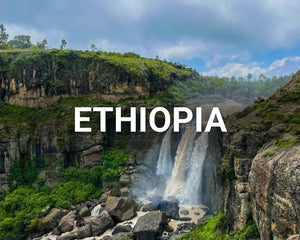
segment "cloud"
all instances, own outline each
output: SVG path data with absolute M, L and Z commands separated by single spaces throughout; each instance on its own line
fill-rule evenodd
M 294 57 L 286 57 L 282 59 L 277 60 L 272 63 L 268 69 L 268 71 L 272 71 L 278 69 L 278 68 L 282 68 L 287 62 L 296 62 L 300 61 L 300 57 L 298 56 Z
M 288 74 L 295 72 L 299 70 L 299 65 L 300 59 L 299 55 L 294 57 L 287 57 L 280 59 L 276 60 L 267 68 L 260 67 L 260 64 L 256 62 L 253 62 L 249 64 L 237 63 L 228 63 L 221 67 L 217 67 L 201 74 L 209 76 L 230 77 L 232 76 L 239 77 L 246 77 L 250 73 L 257 77 L 261 74 L 264 74 L 270 76 L 280 76 Z
M 261 68 L 256 62 L 254 62 L 250 64 L 232 63 L 228 63 L 223 66 L 224 67 L 219 67 L 215 69 L 213 69 L 207 72 L 204 72 L 201 74 L 209 76 L 230 77 L 233 76 L 240 77 L 244 77 L 248 75 L 249 72 L 253 75 L 258 76 L 261 74 L 265 74 L 266 73 L 266 69 Z

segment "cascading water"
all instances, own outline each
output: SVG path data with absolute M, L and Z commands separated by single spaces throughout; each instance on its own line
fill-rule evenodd
M 186 129 L 178 146 L 177 153 L 176 151 L 175 164 L 170 178 L 168 181 L 166 189 L 164 194 L 166 198 L 172 196 L 176 197 L 179 201 L 183 201 L 184 199 L 184 192 L 183 190 L 185 186 L 185 179 L 186 165 L 191 155 L 193 147 L 195 135 L 196 134 L 195 127 L 196 126 L 192 126 L 188 125 Z
M 158 160 L 157 165 L 156 175 L 163 175 L 168 177 L 171 175 L 172 171 L 173 165 L 171 157 L 171 134 L 173 129 L 172 125 L 168 130 L 163 139 L 162 142 L 161 146 Z
M 208 133 L 204 132 L 196 139 L 194 148 L 191 157 L 191 167 L 189 173 L 185 182 L 186 188 L 184 188 L 184 199 L 183 203 L 189 205 L 195 205 L 201 203 L 201 201 L 200 197 L 202 194 L 201 183 L 202 185 L 203 168 L 205 159 L 207 154 L 208 142 Z

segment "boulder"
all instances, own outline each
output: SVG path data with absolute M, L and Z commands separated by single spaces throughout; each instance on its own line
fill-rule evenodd
M 143 205 L 140 210 L 143 212 L 153 211 L 157 210 L 157 207 L 151 203 L 146 203 L 148 204 Z
M 113 197 L 109 196 L 106 201 L 105 208 L 111 216 L 116 222 L 121 222 L 132 218 L 137 215 L 136 214 L 136 204 L 132 198 L 118 197 Z
M 179 218 L 179 207 L 177 202 L 173 201 L 164 201 L 166 200 L 162 201 L 158 204 L 158 209 L 161 211 L 165 212 L 168 218 L 170 218 L 178 220 Z
M 52 230 L 56 227 L 63 216 L 65 216 L 68 212 L 69 211 L 59 208 L 53 208 L 48 215 L 41 220 L 38 227 L 39 231 L 39 232 L 44 233 L 48 232 Z
M 124 187 L 120 189 L 120 196 L 123 197 L 129 197 L 130 193 L 129 189 L 127 188 L 129 187 Z
M 287 238 L 287 240 L 300 240 L 300 238 L 299 234 L 295 234 L 297 235 L 292 235 Z
M 87 217 L 90 215 L 90 212 L 88 207 L 86 206 L 83 207 L 83 209 L 82 207 L 78 213 L 78 216 L 82 218 Z
M 111 191 L 106 191 L 108 192 L 104 192 L 101 196 L 99 200 L 100 204 L 101 203 L 107 202 L 106 201 L 108 197 L 109 196 L 110 196 Z
M 121 175 L 120 179 L 120 183 L 122 187 L 130 187 L 130 183 L 131 185 L 130 181 L 130 177 L 127 175 Z
M 72 231 L 74 226 L 74 222 L 76 217 L 76 212 L 74 211 L 72 211 L 67 214 L 60 220 L 57 228 L 59 232 L 63 233 Z
M 187 210 L 184 210 L 180 211 L 181 216 L 182 215 L 186 215 L 184 216 L 189 215 L 189 211 Z
M 88 225 L 83 226 L 79 228 L 78 227 L 77 234 L 77 238 L 79 239 L 83 239 L 89 237 L 93 236 L 92 235 L 91 225 L 90 224 L 86 224 Z
M 132 228 L 130 225 L 118 225 L 120 226 L 116 226 L 112 232 L 112 236 L 113 235 L 123 232 L 132 232 L 133 229 Z
M 134 234 L 137 240 L 149 240 L 158 239 L 162 234 L 166 225 L 167 225 L 167 218 L 165 213 L 156 211 L 153 211 L 139 218 L 134 228 Z
M 181 223 L 180 225 L 179 223 L 176 231 L 176 233 L 184 233 L 191 232 L 196 226 L 196 224 L 194 223 Z
M 190 221 L 193 220 L 189 217 L 182 217 L 178 220 L 183 221 Z
M 109 228 L 113 226 L 114 226 L 114 221 L 106 210 L 103 210 L 99 215 L 95 217 L 91 217 L 85 221 L 85 225 L 90 225 L 92 233 L 93 236 L 97 236 L 102 234 L 104 232 Z
M 48 206 L 42 210 L 41 211 L 39 214 L 40 219 L 42 217 L 44 217 L 50 212 L 51 208 L 52 207 Z
M 112 236 L 111 240 L 134 240 L 134 234 L 131 232 L 121 232 L 123 233 L 119 233 L 113 236 Z

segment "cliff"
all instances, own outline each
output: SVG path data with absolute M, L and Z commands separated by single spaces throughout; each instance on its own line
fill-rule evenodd
M 136 99 L 149 97 L 158 92 L 166 90 L 175 80 L 183 80 L 193 76 L 199 75 L 179 65 L 173 64 L 158 60 L 142 58 L 133 53 L 120 54 L 114 53 L 63 50 L 45 50 L 43 51 L 0 51 L 0 101 L 10 104 L 32 107 L 45 107 L 50 105 L 57 101 L 60 97 L 73 97 L 88 94 L 95 94 L 100 98 L 108 102 L 116 102 L 121 99 L 130 98 Z
M 231 116 L 226 120 L 228 132 L 224 137 L 224 155 L 222 165 L 227 177 L 225 188 L 225 214 L 232 230 L 241 229 L 252 217 L 257 225 L 262 239 L 286 239 L 290 236 L 300 232 L 300 201 L 299 197 L 300 181 L 299 175 L 300 163 L 300 110 L 299 106 L 300 96 L 300 70 L 286 86 L 279 90 L 266 101 L 261 100 L 254 105 L 237 114 Z

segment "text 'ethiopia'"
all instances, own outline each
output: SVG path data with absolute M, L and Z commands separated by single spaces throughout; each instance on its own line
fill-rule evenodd
M 109 112 L 114 112 L 114 107 L 75 107 L 75 132 L 90 132 L 93 130 L 89 127 L 81 127 L 80 124 L 82 122 L 90 122 L 90 117 L 86 116 L 82 117 L 80 112 L 99 112 L 100 116 L 100 132 L 106 132 L 106 114 Z M 167 109 L 163 107 L 156 107 L 151 110 L 149 114 L 149 124 L 152 130 L 156 132 L 164 132 L 170 127 L 171 123 L 171 115 Z M 130 122 L 130 132 L 137 132 L 137 126 L 136 122 L 137 114 L 136 107 L 130 107 L 130 116 L 122 116 L 122 111 L 121 107 L 115 107 L 115 120 L 116 132 L 122 132 L 122 122 Z M 173 118 L 174 132 L 179 132 L 180 124 L 190 123 L 193 119 L 193 113 L 191 109 L 184 107 L 174 107 L 173 112 Z M 204 130 L 204 131 L 209 133 L 212 127 L 219 127 L 222 132 L 227 132 L 222 116 L 218 107 L 213 107 Z M 146 132 L 146 125 L 147 115 L 145 106 L 139 109 L 140 125 L 139 132 Z M 197 106 L 196 111 L 196 132 L 202 132 L 202 108 Z M 155 120 L 158 114 L 162 114 L 164 118 L 164 123 L 162 126 L 158 126 Z

